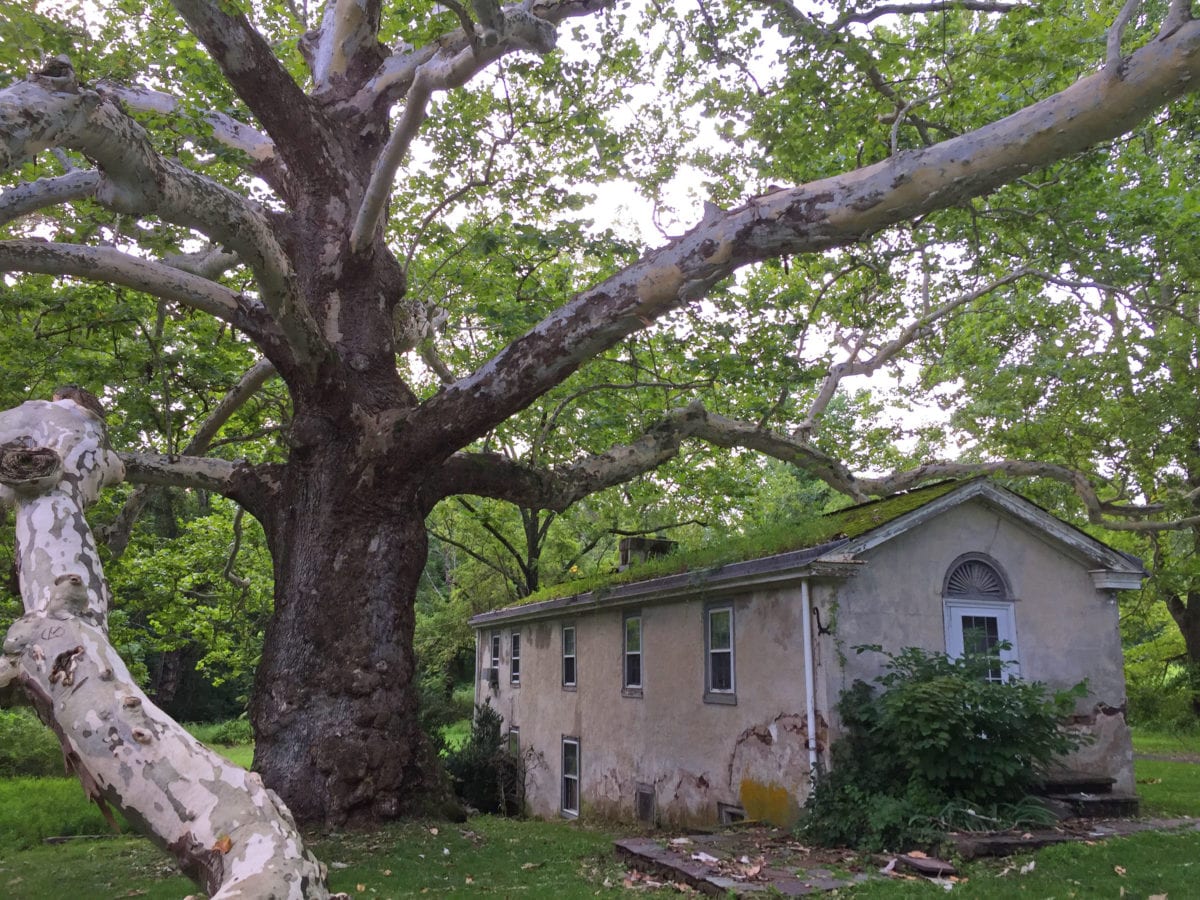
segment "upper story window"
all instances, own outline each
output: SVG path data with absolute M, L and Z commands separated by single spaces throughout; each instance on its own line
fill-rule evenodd
M 642 686 L 642 619 L 640 613 L 624 616 L 623 678 L 622 689 L 627 694 L 640 697 Z
M 997 656 L 997 664 L 984 675 L 988 681 L 1000 682 L 1015 674 L 1018 661 L 1014 608 L 1014 603 L 1007 580 L 997 564 L 981 554 L 968 554 L 955 561 L 948 570 L 943 587 L 944 621 L 947 654 L 955 658 L 967 654 Z
M 574 625 L 564 625 L 561 632 L 562 642 L 562 684 L 564 688 L 573 690 L 576 686 L 577 673 L 576 668 L 576 631 Z
M 499 633 L 492 633 L 490 643 L 490 667 L 494 669 L 498 669 L 500 664 L 501 638 Z
M 511 642 L 510 647 L 510 682 L 515 685 L 520 685 L 520 674 L 521 636 L 519 631 L 513 631 L 510 637 Z
M 705 700 L 709 702 L 736 703 L 735 682 L 734 614 L 733 606 L 726 603 L 707 607 L 705 611 L 705 665 L 706 671 Z

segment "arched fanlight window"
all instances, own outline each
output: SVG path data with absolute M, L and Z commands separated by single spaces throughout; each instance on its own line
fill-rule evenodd
M 947 577 L 944 594 L 948 596 L 1001 600 L 1006 598 L 1008 592 L 1003 578 L 996 568 L 980 558 L 968 558 L 951 569 Z

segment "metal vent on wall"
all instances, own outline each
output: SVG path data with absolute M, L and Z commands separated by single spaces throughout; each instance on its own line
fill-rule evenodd
M 947 594 L 955 596 L 1004 598 L 1005 594 L 1004 584 L 999 574 L 993 567 L 982 561 L 972 559 L 962 563 L 952 572 L 947 582 Z

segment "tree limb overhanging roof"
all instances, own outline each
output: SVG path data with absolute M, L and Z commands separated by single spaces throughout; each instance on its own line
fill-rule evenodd
M 865 561 L 855 558 L 861 553 L 894 538 L 963 503 L 976 499 L 1037 532 L 1068 554 L 1090 566 L 1093 572 L 1111 574 L 1125 587 L 1134 587 L 1145 574 L 1140 560 L 1111 547 L 1022 497 L 984 477 L 963 481 L 945 481 L 831 512 L 808 523 L 798 523 L 793 545 L 740 559 L 733 550 L 728 562 L 696 564 L 692 554 L 681 553 L 612 575 L 604 584 L 572 582 L 535 593 L 519 604 L 479 614 L 468 620 L 476 629 L 498 623 L 566 615 L 602 608 L 716 596 L 766 587 L 784 587 L 809 577 L 847 578 Z

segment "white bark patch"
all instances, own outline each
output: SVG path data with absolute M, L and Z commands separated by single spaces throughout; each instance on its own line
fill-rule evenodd
M 332 344 L 338 344 L 342 339 L 342 333 L 340 327 L 341 299 L 339 292 L 332 291 L 329 296 L 329 301 L 325 321 L 324 333 L 327 341 Z
M 205 748 L 146 697 L 107 638 L 102 622 L 108 606 L 108 588 L 83 511 L 103 486 L 123 477 L 121 461 L 108 449 L 102 421 L 73 402 L 34 402 L 0 413 L 0 443 L 21 440 L 25 445 L 55 451 L 63 461 L 60 482 L 45 487 L 41 494 L 8 490 L 3 497 L 17 509 L 17 551 L 22 561 L 21 588 L 26 614 L 8 630 L 0 660 L 0 683 L 21 683 L 42 717 L 59 735 L 68 765 L 78 775 L 89 797 L 107 811 L 108 803 L 119 808 L 161 846 L 173 852 L 187 873 L 215 898 L 328 898 L 322 866 L 305 849 L 290 814 L 259 779 Z

